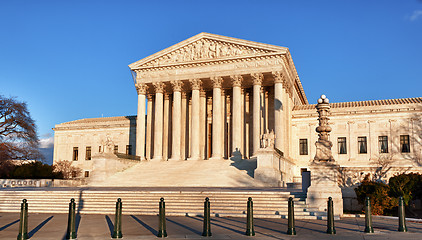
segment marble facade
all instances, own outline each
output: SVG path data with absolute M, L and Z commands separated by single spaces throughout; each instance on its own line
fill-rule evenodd
M 119 152 L 126 153 L 137 156 L 140 161 L 185 161 L 223 159 L 247 159 L 254 158 L 261 147 L 260 140 L 263 133 L 273 131 L 275 134 L 275 147 L 291 165 L 288 166 L 293 175 L 299 178 L 304 171 L 309 171 L 309 166 L 315 155 L 317 136 L 315 129 L 318 123 L 315 105 L 309 104 L 288 48 L 254 42 L 207 33 L 202 33 L 129 65 L 135 76 L 134 83 L 138 96 L 137 117 L 124 117 L 85 119 L 59 124 L 55 128 L 55 140 L 54 161 L 71 160 L 85 171 L 92 171 L 91 163 L 86 158 L 86 147 L 91 147 L 92 154 L 104 151 L 103 143 L 107 137 L 113 140 Z M 421 166 L 422 136 L 422 98 L 399 99 L 340 103 L 331 103 L 331 117 L 330 122 L 332 130 L 330 138 L 333 145 L 332 153 L 340 168 L 354 168 L 359 174 L 346 181 L 352 182 L 379 166 L 379 159 L 388 155 L 392 160 L 392 165 L 399 167 L 407 166 L 407 170 L 419 170 Z M 388 136 L 389 153 L 379 153 L 379 136 Z M 401 136 L 408 136 L 410 152 L 402 152 L 399 145 Z M 358 137 L 366 137 L 367 153 L 358 153 Z M 346 152 L 339 153 L 339 138 L 345 139 Z M 79 156 L 76 161 L 73 155 L 76 146 Z

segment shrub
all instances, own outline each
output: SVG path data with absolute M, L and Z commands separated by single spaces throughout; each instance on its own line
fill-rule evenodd
M 384 183 L 380 182 L 368 181 L 366 177 L 362 184 L 354 190 L 357 196 L 358 201 L 360 204 L 364 204 L 366 196 L 370 197 L 371 203 L 371 210 L 372 214 L 376 215 L 380 215 L 384 213 L 384 211 L 389 210 L 398 205 L 397 199 L 393 198 L 388 195 L 390 189 L 388 185 Z
M 390 188 L 389 195 L 396 198 L 403 196 L 404 201 L 407 206 L 411 200 L 416 199 L 422 199 L 422 174 L 416 173 L 410 173 L 408 174 L 401 174 L 393 177 L 389 179 L 389 186 Z

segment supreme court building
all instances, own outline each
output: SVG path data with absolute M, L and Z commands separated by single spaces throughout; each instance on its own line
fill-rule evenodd
M 94 168 L 91 160 L 94 155 L 108 151 L 121 154 L 121 158 L 134 155 L 141 165 L 143 161 L 200 161 L 253 159 L 260 148 L 263 134 L 273 132 L 275 136 L 274 148 L 287 160 L 292 163 L 292 172 L 299 178 L 315 155 L 317 116 L 315 104 L 309 104 L 288 48 L 206 33 L 201 33 L 188 39 L 129 65 L 134 77 L 138 98 L 137 116 L 130 116 L 84 119 L 59 124 L 55 126 L 54 161 L 68 160 L 82 169 L 84 177 L 89 177 Z M 422 113 L 422 98 L 397 99 L 331 103 L 330 124 L 332 128 L 330 139 L 333 144 L 333 156 L 340 166 L 351 171 L 350 182 L 356 181 L 368 173 L 377 174 L 370 169 L 379 167 L 380 162 L 390 161 L 391 166 L 406 171 L 419 170 L 421 165 Z

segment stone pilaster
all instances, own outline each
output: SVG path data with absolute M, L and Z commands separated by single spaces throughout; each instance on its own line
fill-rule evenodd
M 241 133 L 242 127 L 242 105 L 241 86 L 243 79 L 241 75 L 233 75 L 235 76 L 230 76 L 232 83 L 233 88 L 232 93 L 232 104 L 233 102 L 232 109 L 232 156 L 242 158 L 242 131 Z
M 172 129 L 172 154 L 170 160 L 181 160 L 181 140 L 182 128 L 181 130 L 182 122 L 182 115 L 181 117 L 182 112 L 181 108 L 182 108 L 181 98 L 182 82 L 180 81 L 172 81 L 171 84 L 173 88 L 173 106 Z
M 200 79 L 191 79 L 190 82 L 192 86 L 192 132 L 190 141 L 191 151 L 191 155 L 189 159 L 190 160 L 198 160 L 200 157 L 200 102 L 200 95 L 201 83 L 202 83 Z
M 160 82 L 154 82 L 153 85 L 155 89 L 155 110 L 154 139 L 154 151 L 153 160 L 159 161 L 163 159 L 163 101 L 164 83 Z
M 262 73 L 253 73 L 251 75 L 253 82 L 253 131 L 252 135 L 253 149 L 253 156 L 257 152 L 260 147 L 260 137 L 261 131 L 260 127 L 261 125 L 260 121 L 261 113 L 261 97 L 260 99 L 261 91 L 261 86 L 264 78 Z
M 222 120 L 221 101 L 221 97 L 222 77 L 213 77 L 211 79 L 213 83 L 213 92 L 212 127 L 212 157 L 210 158 L 217 159 L 221 159 L 222 157 L 222 153 L 221 144 L 222 136 L 221 136 L 223 124 Z
M 140 157 L 140 160 L 145 160 L 145 115 L 146 111 L 145 107 L 146 103 L 146 97 L 147 85 L 142 83 L 138 83 L 135 85 L 137 90 L 138 96 L 138 104 L 136 133 L 136 155 Z

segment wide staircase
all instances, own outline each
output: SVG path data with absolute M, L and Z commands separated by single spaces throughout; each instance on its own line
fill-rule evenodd
M 117 198 L 121 198 L 123 203 L 122 213 L 128 215 L 157 215 L 160 198 L 165 198 L 167 216 L 203 216 L 204 199 L 209 196 L 211 207 L 211 216 L 230 217 L 246 217 L 246 205 L 248 197 L 252 197 L 254 206 L 254 218 L 287 218 L 289 197 L 294 197 L 295 207 L 295 218 L 300 219 L 321 219 L 323 214 L 308 208 L 305 201 L 306 195 L 299 191 L 286 189 L 265 189 L 195 188 L 138 189 L 132 188 L 125 189 L 103 188 L 68 189 L 64 188 L 45 188 L 43 189 L 4 189 L 0 191 L 0 212 L 19 212 L 22 199 L 27 199 L 28 203 L 29 213 L 67 213 L 70 199 L 74 198 L 76 202 L 76 211 L 80 214 L 115 214 L 115 205 Z

